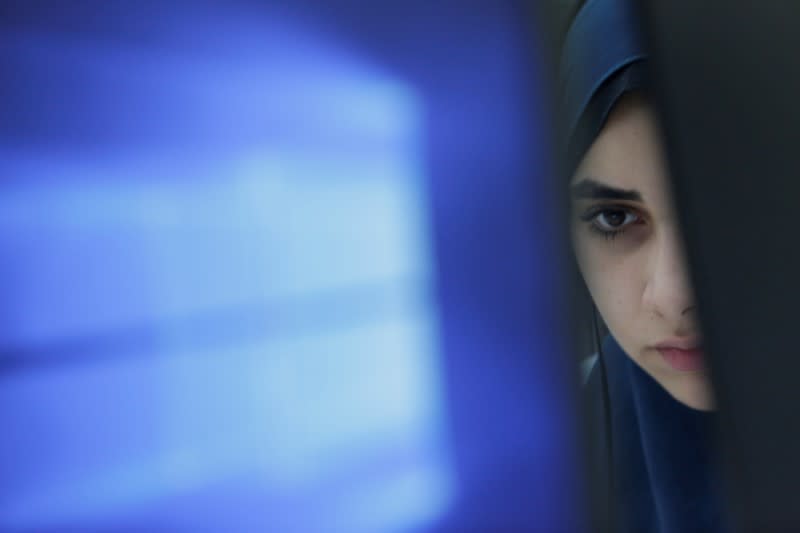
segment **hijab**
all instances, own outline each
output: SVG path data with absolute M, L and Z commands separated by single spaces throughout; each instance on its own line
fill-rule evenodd
M 720 492 L 720 476 L 713 445 L 715 414 L 693 409 L 677 401 L 625 353 L 613 337 L 605 338 L 602 351 L 607 375 L 611 420 L 606 422 L 602 402 L 602 374 L 598 364 L 594 367 L 587 382 L 586 389 L 590 417 L 594 475 L 613 482 L 613 494 L 604 494 L 596 515 L 602 523 L 615 523 L 614 531 L 637 533 L 714 533 L 727 531 Z M 608 465 L 606 443 L 612 446 L 612 464 Z M 611 432 L 611 440 L 607 439 L 606 432 Z
M 567 137 L 566 146 L 570 175 L 601 130 L 611 110 L 620 97 L 629 91 L 646 90 L 647 83 L 645 66 L 646 56 L 630 7 L 625 0 L 587 0 L 575 17 L 566 36 L 560 65 L 561 93 L 564 98 L 564 113 Z

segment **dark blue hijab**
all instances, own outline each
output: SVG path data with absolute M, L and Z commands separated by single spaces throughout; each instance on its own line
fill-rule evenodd
M 601 365 L 595 364 L 589 376 L 586 389 L 590 406 L 593 475 L 598 479 L 608 479 L 612 488 L 601 500 L 596 514 L 602 522 L 613 521 L 616 531 L 658 533 L 725 532 L 720 495 L 721 485 L 713 451 L 714 414 L 692 409 L 677 401 L 625 354 L 613 338 L 608 337 L 601 351 L 606 372 L 608 396 L 606 400 Z M 562 83 L 568 129 L 567 150 L 568 171 L 571 175 L 583 155 L 601 130 L 613 106 L 625 92 L 647 90 L 647 61 L 628 3 L 624 0 L 588 0 L 578 13 L 567 36 L 561 65 Z M 609 457 L 607 445 L 613 450 Z
M 599 365 L 595 364 L 586 386 L 592 424 L 591 437 L 594 446 L 593 463 L 596 476 L 613 480 L 614 495 L 607 495 L 599 514 L 602 522 L 610 520 L 609 511 L 614 515 L 615 531 L 658 533 L 713 533 L 727 531 L 721 503 L 720 476 L 714 450 L 714 413 L 695 410 L 677 401 L 627 356 L 611 336 L 603 344 L 602 352 L 607 373 L 611 420 L 608 425 L 603 411 L 602 374 Z M 609 441 L 613 450 L 612 469 L 610 473 L 605 446 Z M 612 432 L 610 442 L 606 437 L 607 430 Z

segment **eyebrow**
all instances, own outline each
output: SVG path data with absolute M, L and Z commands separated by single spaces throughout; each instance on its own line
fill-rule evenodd
M 589 199 L 605 199 L 622 200 L 642 202 L 643 200 L 642 195 L 636 190 L 629 190 L 612 187 L 590 178 L 585 178 L 571 187 L 573 197 Z

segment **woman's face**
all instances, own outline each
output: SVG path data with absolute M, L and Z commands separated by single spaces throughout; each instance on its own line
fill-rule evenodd
M 707 410 L 713 409 L 713 397 L 702 354 L 693 293 L 688 280 L 683 247 L 669 189 L 661 141 L 653 113 L 644 99 L 638 94 L 623 96 L 614 108 L 605 126 L 583 159 L 572 180 L 573 242 L 580 269 L 599 312 L 624 351 L 675 398 L 690 407 Z

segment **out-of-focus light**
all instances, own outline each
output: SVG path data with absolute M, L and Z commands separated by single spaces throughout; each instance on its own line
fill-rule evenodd
M 189 18 L 196 31 L 228 44 L 223 51 L 200 53 L 163 36 L 148 44 L 105 36 L 83 36 L 25 30 L 2 37 L 22 68 L 11 91 L 29 91 L 46 106 L 18 111 L 25 127 L 24 143 L 7 138 L 0 147 L 4 180 L 0 187 L 0 246 L 9 253 L 0 270 L 5 297 L 15 312 L 3 318 L 0 339 L 0 404 L 15 407 L 2 413 L 2 423 L 16 430 L 0 447 L 0 529 L 31 530 L 132 527 L 288 531 L 381 531 L 411 528 L 435 519 L 447 507 L 452 491 L 440 401 L 435 310 L 431 296 L 432 267 L 419 152 L 422 108 L 412 89 L 332 42 L 273 16 L 268 25 L 275 33 L 220 8 L 214 16 Z M 238 41 L 250 47 L 234 60 Z

